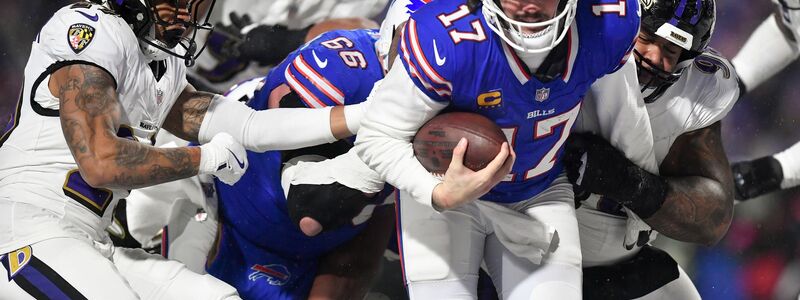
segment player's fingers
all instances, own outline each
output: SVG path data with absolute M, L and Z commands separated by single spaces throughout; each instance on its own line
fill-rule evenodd
M 253 23 L 249 15 L 250 14 L 244 14 L 242 17 L 242 21 L 244 26 L 242 27 L 249 25 Z
M 509 154 L 505 161 L 501 167 L 497 172 L 493 174 L 492 181 L 498 182 L 502 180 L 510 173 L 516 158 L 516 155 L 512 147 L 508 146 Z
M 229 15 L 229 18 L 232 25 L 238 28 L 241 28 L 241 21 L 240 17 L 237 13 L 233 12 L 232 11 Z
M 462 137 L 454 149 L 449 167 L 450 169 L 463 167 L 463 161 L 468 143 L 467 139 Z
M 299 226 L 302 232 L 306 235 L 310 237 L 315 236 L 321 232 L 323 228 L 321 224 L 317 221 L 310 217 L 304 217 L 299 221 Z
M 501 168 L 507 159 L 509 155 L 509 147 L 507 142 L 504 142 L 501 146 L 500 152 L 496 156 L 482 171 L 488 172 L 493 175 Z
M 516 154 L 512 147 L 509 144 L 508 148 L 509 150 L 509 154 L 504 163 L 500 171 L 504 171 L 505 172 L 501 176 L 505 176 L 505 174 L 510 173 L 511 169 L 513 166 L 515 162 L 516 158 Z

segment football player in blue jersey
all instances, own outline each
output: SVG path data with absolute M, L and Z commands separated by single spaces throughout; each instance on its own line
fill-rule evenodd
M 612 145 L 626 149 L 630 159 L 655 172 L 651 130 L 636 79 L 635 66 L 629 54 L 639 26 L 638 3 L 634 1 L 471 0 L 467 1 L 432 1 L 413 13 L 404 28 L 395 65 L 373 93 L 370 107 L 359 131 L 354 150 L 364 162 L 401 191 L 399 206 L 401 251 L 409 294 L 414 299 L 475 298 L 478 269 L 484 261 L 503 299 L 527 299 L 531 297 L 576 299 L 581 297 L 581 254 L 571 186 L 563 175 L 560 159 L 564 142 L 578 117 L 583 95 L 593 93 L 600 108 L 590 114 L 601 120 L 604 131 L 613 127 L 629 129 L 626 133 L 612 137 Z M 462 140 L 454 150 L 453 161 L 443 179 L 435 178 L 414 158 L 409 141 L 422 124 L 444 109 L 475 112 L 491 118 L 506 132 L 509 143 L 502 146 L 498 155 L 485 169 L 473 172 L 461 164 L 467 144 Z
M 338 298 L 357 298 L 365 292 L 363 283 L 359 288 L 343 288 L 337 279 L 351 277 L 369 279 L 386 246 L 393 224 L 391 209 L 379 208 L 379 217 L 365 224 L 373 208 L 363 209 L 371 201 L 381 205 L 387 193 L 368 197 L 359 189 L 348 187 L 349 182 L 362 183 L 360 172 L 373 172 L 364 165 L 340 164 L 328 159 L 319 165 L 295 163 L 309 158 L 308 154 L 325 154 L 329 159 L 348 150 L 350 141 L 343 140 L 332 144 L 285 152 L 249 153 L 250 171 L 234 186 L 217 185 L 220 223 L 216 247 L 207 264 L 207 272 L 237 288 L 242 298 L 259 299 L 300 299 L 316 295 Z M 256 109 L 280 107 L 319 107 L 356 104 L 365 101 L 375 82 L 383 78 L 383 69 L 374 45 L 377 39 L 377 30 L 340 31 L 327 32 L 292 53 L 263 80 L 263 87 L 250 98 L 248 105 Z M 314 216 L 323 223 L 336 225 L 323 232 L 321 227 L 310 227 L 297 216 L 303 214 L 303 203 L 319 203 L 352 208 L 346 219 L 340 215 Z M 349 267 L 351 272 L 342 271 L 341 262 L 328 258 L 320 271 L 319 261 L 338 246 L 350 240 L 369 227 L 361 237 L 361 245 L 333 253 L 355 265 Z M 358 122 L 346 115 L 350 130 L 356 131 Z M 351 180 L 337 179 L 351 173 Z M 316 278 L 320 272 L 328 274 L 326 278 Z M 330 176 L 324 176 L 326 170 L 333 170 Z M 345 293 L 332 297 L 335 292 Z M 238 88 L 246 89 L 247 83 Z
M 232 186 L 215 185 L 217 208 L 209 208 L 202 191 L 188 197 L 218 216 L 210 216 L 206 223 L 217 219 L 220 226 L 202 226 L 205 230 L 217 231 L 215 244 L 206 266 L 206 272 L 236 287 L 244 299 L 298 299 L 315 296 L 346 299 L 362 297 L 374 275 L 390 234 L 394 220 L 390 206 L 373 207 L 382 204 L 390 204 L 394 198 L 387 198 L 385 192 L 368 198 L 363 194 L 362 179 L 357 171 L 349 181 L 340 177 L 353 173 L 353 164 L 330 165 L 336 161 L 328 160 L 319 165 L 305 164 L 295 165 L 298 160 L 308 160 L 311 155 L 319 154 L 331 157 L 347 151 L 350 141 L 343 140 L 335 143 L 309 148 L 282 152 L 248 153 L 248 158 L 252 158 L 250 170 L 239 184 Z M 292 53 L 266 77 L 253 79 L 231 88 L 227 95 L 231 99 L 243 99 L 256 110 L 280 107 L 324 107 L 337 105 L 362 106 L 374 84 L 384 76 L 383 64 L 375 47 L 378 36 L 377 30 L 366 29 L 349 31 L 342 30 L 325 33 Z M 196 241 L 216 236 L 194 231 L 179 237 L 169 250 L 170 257 L 183 260 L 198 256 L 194 248 L 209 249 Z M 301 226 L 305 203 L 335 204 L 337 208 L 349 207 L 348 216 L 309 214 L 329 226 L 322 234 L 320 226 Z M 351 109 L 345 114 L 346 122 L 331 125 L 336 137 L 345 137 L 358 130 L 361 109 Z M 151 189 L 131 196 L 140 200 L 141 196 L 164 197 L 165 190 Z M 378 181 L 371 192 L 380 192 L 384 184 Z M 325 170 L 332 170 L 336 173 L 320 181 Z M 348 182 L 355 182 L 358 191 L 347 187 Z M 374 207 L 377 217 L 367 222 Z M 188 244 L 181 242 L 188 239 L 196 240 Z M 364 172 L 372 172 L 364 166 Z

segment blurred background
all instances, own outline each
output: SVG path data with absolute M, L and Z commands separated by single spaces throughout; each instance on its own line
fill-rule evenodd
M 734 221 L 725 239 L 711 248 L 672 241 L 660 236 L 656 244 L 670 252 L 689 273 L 704 299 L 797 299 L 800 287 L 800 193 L 795 189 L 761 197 L 736 206 Z M 729 115 L 722 122 L 725 147 L 731 162 L 769 155 L 782 150 L 800 140 L 797 115 L 800 110 L 800 72 L 795 62 L 769 81 L 740 100 Z M 42 24 L 59 8 L 74 1 L 54 0 L 29 0 L 25 1 L 3 1 L 3 7 L 0 11 L 0 37 L 0 106 L 0 134 L 7 128 L 21 88 L 24 67 L 29 55 L 31 43 Z M 772 12 L 773 6 L 769 0 L 736 1 L 730 0 L 717 0 L 717 25 L 711 45 L 727 57 L 733 57 L 752 31 Z M 770 55 L 770 49 L 763 49 L 764 55 Z

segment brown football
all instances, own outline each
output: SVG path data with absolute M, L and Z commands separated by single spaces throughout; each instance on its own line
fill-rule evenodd
M 476 171 L 482 169 L 499 153 L 502 143 L 507 141 L 501 129 L 491 120 L 479 114 L 464 112 L 452 112 L 436 116 L 423 125 L 416 134 L 412 142 L 415 156 L 428 171 L 435 174 L 444 174 L 448 168 L 452 157 L 452 151 L 462 137 L 468 139 L 468 145 L 464 160 L 464 166 Z

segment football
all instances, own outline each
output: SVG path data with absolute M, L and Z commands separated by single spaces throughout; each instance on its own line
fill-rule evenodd
M 479 114 L 463 112 L 453 112 L 439 115 L 431 119 L 420 128 L 412 141 L 413 145 L 414 155 L 429 172 L 440 175 L 444 174 L 450 164 L 454 148 L 462 137 L 468 139 L 468 144 L 464 159 L 464 166 L 476 171 L 482 169 L 499 153 L 502 143 L 508 141 L 501 129 L 491 120 Z

